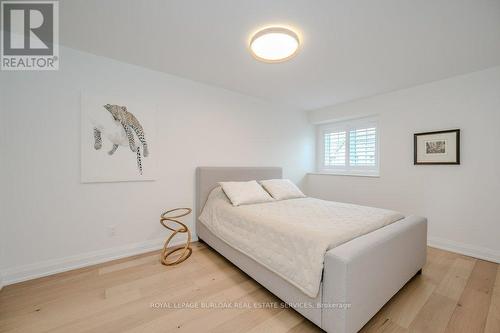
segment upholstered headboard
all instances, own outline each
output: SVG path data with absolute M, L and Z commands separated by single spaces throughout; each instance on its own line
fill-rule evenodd
M 198 167 L 196 171 L 196 201 L 195 220 L 198 224 L 198 218 L 211 191 L 218 186 L 218 182 L 225 181 L 246 181 L 253 180 L 276 179 L 282 178 L 282 168 L 278 167 Z

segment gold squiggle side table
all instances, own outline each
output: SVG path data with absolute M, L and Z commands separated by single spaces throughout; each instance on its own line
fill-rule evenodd
M 187 226 L 176 219 L 187 215 L 191 213 L 193 209 L 187 208 L 177 208 L 164 212 L 161 216 L 160 223 L 166 228 L 174 232 L 166 240 L 162 251 L 161 258 L 161 263 L 168 266 L 175 265 L 180 263 L 186 260 L 192 254 L 192 250 L 190 246 L 191 240 L 191 234 Z M 187 233 L 187 240 L 185 246 L 179 246 L 168 249 L 169 242 L 179 233 Z M 183 251 L 178 258 L 174 259 L 168 259 L 169 256 L 181 250 Z M 176 229 L 168 225 L 168 222 L 173 222 L 179 225 L 179 228 Z M 169 216 L 167 215 L 179 211 L 185 211 L 179 215 Z

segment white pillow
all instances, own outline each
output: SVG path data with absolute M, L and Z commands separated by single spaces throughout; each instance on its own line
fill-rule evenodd
M 272 197 L 276 200 L 281 200 L 297 198 L 302 198 L 306 197 L 294 183 L 287 179 L 273 179 L 269 180 L 264 180 L 259 183 L 264 187 L 266 191 L 270 193 Z
M 238 206 L 244 204 L 250 204 L 266 202 L 273 201 L 273 199 L 254 179 L 253 181 L 243 182 L 219 182 L 224 192 L 227 196 L 231 202 L 233 206 Z

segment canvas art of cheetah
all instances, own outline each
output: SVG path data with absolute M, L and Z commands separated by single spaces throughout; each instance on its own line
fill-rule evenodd
M 130 150 L 136 155 L 138 171 L 142 175 L 143 170 L 142 165 L 142 156 L 147 157 L 149 152 L 144 130 L 137 118 L 132 113 L 128 111 L 126 106 L 106 104 L 103 111 L 109 113 L 116 124 L 119 125 L 120 131 L 111 135 L 104 136 L 109 139 L 113 145 L 108 154 L 113 155 L 120 146 L 129 146 Z M 99 126 L 95 125 L 93 129 L 94 139 L 94 149 L 99 151 L 102 147 L 103 133 L 107 129 L 103 126 Z M 140 143 L 136 144 L 135 135 Z

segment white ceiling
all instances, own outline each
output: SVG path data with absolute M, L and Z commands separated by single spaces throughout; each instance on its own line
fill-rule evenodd
M 147 0 L 65 0 L 60 2 L 60 31 L 62 44 L 92 53 L 199 81 L 302 109 L 312 109 L 399 89 L 460 74 L 500 65 L 500 0 L 243 0 Z M 247 51 L 248 38 L 256 29 L 273 24 L 280 24 L 294 27 L 303 36 L 302 48 L 297 57 L 287 63 L 269 64 L 257 62 Z

